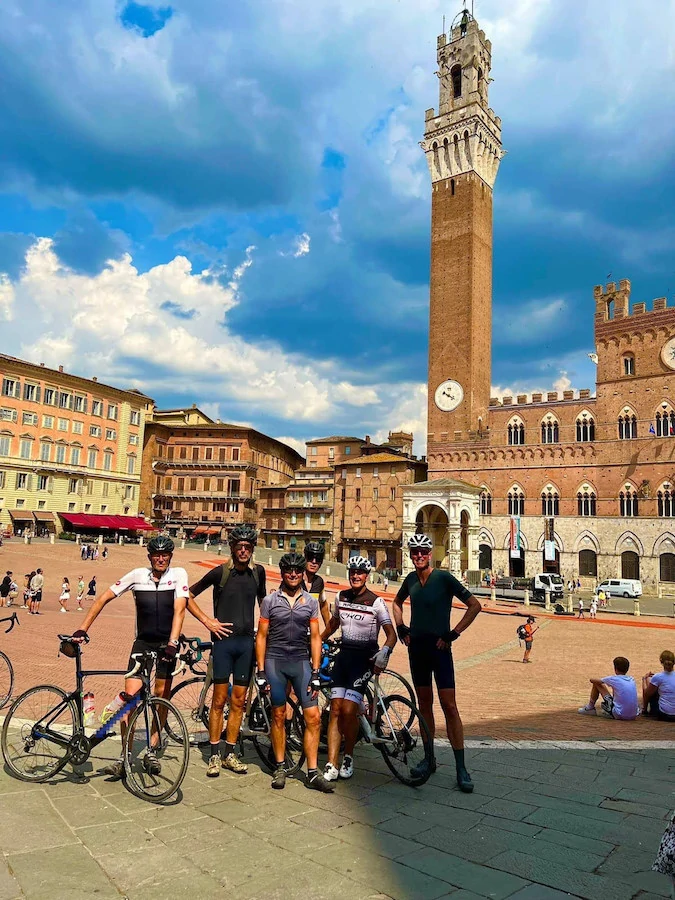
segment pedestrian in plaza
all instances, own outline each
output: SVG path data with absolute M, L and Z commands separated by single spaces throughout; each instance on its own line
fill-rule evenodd
M 44 583 L 43 571 L 41 568 L 37 568 L 36 572 L 32 575 L 30 585 L 31 594 L 30 605 L 30 613 L 39 615 L 39 606 L 41 602 Z
M 388 590 L 389 581 L 387 576 L 385 573 L 383 583 L 383 587 L 385 591 Z
M 5 575 L 0 584 L 0 609 L 6 606 L 12 579 L 12 572 L 8 570 Z
M 591 600 L 589 610 L 590 618 L 595 619 L 597 615 L 598 601 L 597 596 L 594 595 Z
M 99 551 L 98 546 L 96 546 L 93 551 L 93 561 L 97 561 L 99 557 Z
M 418 699 L 420 711 L 428 726 L 433 740 L 435 731 L 433 684 L 432 679 L 436 682 L 438 697 L 455 758 L 457 781 L 460 791 L 473 792 L 473 783 L 465 765 L 464 735 L 462 722 L 456 703 L 454 666 L 452 655 L 452 645 L 471 624 L 482 609 L 480 602 L 449 572 L 431 567 L 433 543 L 429 535 L 415 534 L 410 537 L 408 544 L 414 571 L 407 575 L 392 604 L 392 611 L 399 638 L 408 648 L 410 668 Z M 468 608 L 455 627 L 451 627 L 452 598 L 456 598 Z M 403 604 L 408 597 L 410 602 L 410 627 L 403 623 Z M 419 765 L 434 772 L 436 765 L 434 760 L 430 765 L 426 759 Z
M 24 601 L 21 608 L 25 609 L 29 609 L 30 604 L 31 594 L 30 585 L 32 577 L 37 573 L 33 572 L 28 573 L 24 576 L 23 599 Z
M 628 675 L 630 663 L 626 657 L 617 657 L 613 660 L 614 674 L 601 678 L 590 678 L 592 687 L 589 702 L 584 706 L 578 709 L 578 713 L 584 715 L 597 715 L 596 704 L 598 699 L 602 697 L 601 709 L 604 714 L 612 718 L 620 720 L 634 720 L 640 713 L 636 684 L 634 678 Z
M 103 560 L 107 560 L 109 552 L 107 547 L 104 546 L 102 553 L 102 558 Z
M 597 597 L 600 608 L 605 608 L 607 605 L 607 600 L 605 591 L 602 589 L 597 590 Z
M 79 612 L 83 609 L 82 605 L 83 597 L 84 599 L 85 585 L 83 575 L 80 575 L 78 580 L 77 587 L 77 608 Z
M 68 607 L 67 605 L 70 598 L 70 585 L 68 577 L 64 577 L 62 585 L 61 593 L 59 598 L 60 608 L 61 606 L 60 612 L 68 613 Z
M 523 663 L 529 663 L 531 662 L 530 658 L 533 642 L 534 633 L 540 628 L 535 625 L 536 620 L 534 616 L 528 616 L 526 623 L 522 628 L 522 639 L 525 644 L 525 651 L 523 661 Z M 519 628 L 519 637 L 521 636 Z
M 86 543 L 82 543 L 80 550 L 81 560 L 84 561 L 87 559 L 88 551 L 88 546 Z
M 642 708 L 643 714 L 654 716 L 663 721 L 675 721 L 675 655 L 672 651 L 664 650 L 660 656 L 660 662 L 664 671 L 657 673 L 649 672 L 642 678 L 642 691 L 643 701 Z
M 671 896 L 675 899 L 675 817 L 673 817 L 667 826 L 661 840 L 660 846 L 654 862 L 652 866 L 652 870 L 668 876 L 671 882 Z
M 579 578 L 577 578 L 576 585 L 576 589 L 579 590 L 581 589 L 581 583 Z
M 18 596 L 19 590 L 17 582 L 12 578 L 10 585 L 9 593 L 7 599 L 7 607 L 10 607 L 16 600 Z
M 577 618 L 581 619 L 585 619 L 584 612 L 584 605 L 583 600 L 580 596 L 578 603 L 578 614 Z
M 96 581 L 96 577 L 94 574 L 88 584 L 87 597 L 90 598 L 95 598 L 97 590 Z

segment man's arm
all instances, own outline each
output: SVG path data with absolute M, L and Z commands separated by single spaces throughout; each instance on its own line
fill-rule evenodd
M 256 660 L 258 671 L 260 672 L 264 671 L 264 667 L 267 639 L 269 627 L 269 620 L 266 618 L 259 618 L 258 625 L 255 648 L 256 650 Z
M 319 598 L 319 605 L 321 616 L 323 621 L 324 627 L 328 626 L 331 617 L 330 608 L 326 596 L 325 591 L 322 591 Z
M 178 645 L 183 625 L 185 615 L 187 598 L 183 596 L 179 597 L 174 598 L 174 604 L 172 624 L 169 642 L 173 644 Z
M 403 623 L 403 605 L 405 601 L 409 597 L 408 576 L 406 576 L 394 599 L 392 606 L 392 615 L 398 636 L 403 644 L 407 646 L 410 644 L 410 628 Z
M 327 640 L 331 635 L 336 632 L 340 624 L 339 617 L 333 614 L 325 628 L 320 637 L 322 642 Z
M 322 644 L 321 635 L 319 631 L 319 622 L 318 618 L 312 618 L 310 621 L 310 640 L 311 662 L 313 670 L 319 670 L 321 663 L 321 650 Z

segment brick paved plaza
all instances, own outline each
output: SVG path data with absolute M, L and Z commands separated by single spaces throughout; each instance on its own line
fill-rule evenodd
M 532 665 L 522 665 L 514 616 L 483 614 L 455 647 L 460 705 L 469 739 L 468 762 L 476 784 L 474 795 L 462 795 L 455 789 L 451 750 L 441 747 L 439 771 L 425 787 L 411 790 L 393 780 L 374 748 L 357 748 L 355 780 L 338 784 L 335 796 L 319 796 L 295 779 L 278 795 L 248 749 L 249 775 L 206 781 L 200 752 L 193 751 L 180 802 L 158 807 L 134 799 L 120 783 L 109 783 L 96 772 L 116 751 L 115 744 L 103 744 L 87 765 L 83 784 L 68 769 L 51 784 L 30 787 L 0 772 L 0 899 L 78 896 L 124 897 L 215 896 L 230 888 L 241 898 L 467 898 L 486 897 L 536 900 L 567 896 L 616 899 L 670 896 L 668 879 L 649 871 L 672 806 L 675 787 L 670 724 L 644 720 L 628 723 L 578 717 L 575 710 L 586 698 L 589 674 L 608 675 L 614 654 L 629 656 L 635 677 L 657 667 L 660 650 L 673 646 L 672 620 L 613 616 L 611 623 L 539 618 L 542 627 L 535 642 Z M 70 686 L 73 663 L 57 655 L 56 632 L 74 629 L 81 613 L 59 614 L 57 598 L 62 578 L 97 575 L 100 589 L 145 559 L 140 547 L 112 547 L 109 561 L 81 563 L 77 548 L 69 543 L 24 545 L 10 541 L 0 551 L 0 569 L 20 574 L 41 564 L 47 576 L 41 617 L 18 610 L 22 626 L 0 640 L 15 663 L 18 690 L 47 680 Z M 86 654 L 87 665 L 124 666 L 133 632 L 132 601 L 126 597 L 112 603 L 96 624 Z M 195 550 L 177 552 L 175 561 L 195 576 L 218 559 Z M 103 679 L 93 685 L 98 709 L 115 694 L 115 680 Z M 398 648 L 393 667 L 406 672 L 406 655 Z M 185 630 L 200 633 L 196 622 Z

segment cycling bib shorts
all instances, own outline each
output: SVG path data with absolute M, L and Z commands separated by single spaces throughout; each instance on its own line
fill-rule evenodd
M 411 673 L 414 685 L 418 687 L 432 687 L 432 676 L 438 690 L 455 689 L 455 678 L 453 658 L 450 650 L 441 650 L 436 646 L 439 636 L 428 634 L 411 637 L 408 649 Z
M 360 703 L 366 690 L 367 685 L 373 672 L 372 656 L 377 650 L 347 647 L 343 646 L 335 661 L 332 673 L 331 699 L 345 699 L 356 703 Z
M 214 640 L 212 652 L 213 672 L 213 683 L 218 684 L 228 683 L 232 676 L 234 685 L 247 686 L 250 680 L 254 661 L 254 638 L 247 635 L 233 635 L 226 638 Z
M 265 661 L 265 672 L 271 688 L 271 703 L 273 707 L 285 706 L 287 699 L 287 686 L 290 681 L 296 697 L 304 709 L 318 705 L 318 698 L 313 699 L 308 692 L 308 688 L 311 677 L 311 666 L 309 660 L 292 659 L 288 660 L 267 657 Z

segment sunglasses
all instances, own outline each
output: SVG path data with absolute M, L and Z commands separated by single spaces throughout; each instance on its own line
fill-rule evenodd
M 287 574 L 303 574 L 304 570 L 304 569 L 297 567 L 292 567 L 284 569 L 284 573 Z
M 242 551 L 252 552 L 253 548 L 251 544 L 241 543 L 234 545 L 233 549 L 236 551 Z
M 309 562 L 316 562 L 321 563 L 323 560 L 323 556 L 321 556 L 314 554 L 308 554 L 305 559 Z
M 350 570 L 349 575 L 350 578 L 356 576 L 367 576 L 368 572 L 365 570 Z
M 416 550 L 411 551 L 410 555 L 412 556 L 410 557 L 421 556 L 426 556 L 431 555 L 431 550 L 416 549 Z

